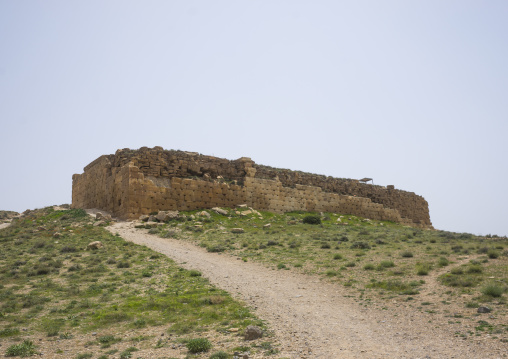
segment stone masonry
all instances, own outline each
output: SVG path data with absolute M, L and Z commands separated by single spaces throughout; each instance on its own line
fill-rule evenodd
M 122 149 L 111 155 L 103 155 L 86 166 L 83 174 L 73 174 L 72 208 L 98 208 L 109 212 L 122 219 L 136 219 L 141 215 L 161 210 L 188 210 L 217 207 L 234 207 L 240 204 L 246 204 L 256 209 L 280 213 L 297 210 L 316 212 L 330 212 L 355 215 L 376 220 L 387 220 L 419 228 L 432 228 L 427 203 L 424 198 L 413 193 L 394 189 L 393 185 L 385 187 L 361 183 L 357 180 L 336 178 L 290 170 L 273 168 L 256 164 L 249 158 L 244 157 L 236 160 L 230 160 L 188 152 L 143 147 L 138 150 Z

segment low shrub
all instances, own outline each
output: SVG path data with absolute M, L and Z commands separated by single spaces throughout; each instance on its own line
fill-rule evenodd
M 195 277 L 202 276 L 202 273 L 200 271 L 196 270 L 191 270 L 190 269 L 189 274 L 191 277 Z
M 395 266 L 394 262 L 390 260 L 384 260 L 379 263 L 378 267 L 385 268 L 391 268 Z
M 224 252 L 226 248 L 223 246 L 219 244 L 216 245 L 208 246 L 206 248 L 208 252 L 215 253 Z
M 485 295 L 492 297 L 501 297 L 504 291 L 504 288 L 496 284 L 489 284 L 483 288 L 481 292 Z
M 488 250 L 487 254 L 490 259 L 497 259 L 499 256 L 499 252 L 494 249 L 489 249 L 491 250 Z
M 479 282 L 481 280 L 477 277 L 479 276 L 471 275 L 456 275 L 448 273 L 440 277 L 441 282 L 445 285 L 452 287 L 472 287 L 476 286 Z
M 442 257 L 438 259 L 438 264 L 440 267 L 444 267 L 450 264 L 449 263 L 449 262 L 447 258 Z
M 19 344 L 12 345 L 8 347 L 5 355 L 6 357 L 15 356 L 19 356 L 24 357 L 31 356 L 37 353 L 35 345 L 31 341 L 27 340 L 26 340 Z
M 483 268 L 479 264 L 475 264 L 468 267 L 466 271 L 468 273 L 481 273 L 483 272 Z
M 227 359 L 229 358 L 228 354 L 222 351 L 212 354 L 209 358 L 210 359 Z
M 420 263 L 416 265 L 417 275 L 423 276 L 424 275 L 428 275 L 432 267 L 430 263 Z
M 204 338 L 197 338 L 195 339 L 190 339 L 186 345 L 186 346 L 190 353 L 198 353 L 205 352 L 211 349 L 212 345 L 208 339 Z
M 303 223 L 308 224 L 316 225 L 321 224 L 321 220 L 320 216 L 316 215 L 308 215 L 303 218 Z
M 358 241 L 353 243 L 350 248 L 355 249 L 369 249 L 372 247 L 366 242 L 362 241 Z

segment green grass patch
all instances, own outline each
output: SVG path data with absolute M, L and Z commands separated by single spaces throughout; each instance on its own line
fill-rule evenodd
M 51 207 L 31 212 L 30 216 L 14 222 L 11 226 L 0 230 L 0 338 L 13 341 L 21 335 L 19 327 L 27 328 L 25 336 L 41 335 L 70 342 L 80 334 L 115 330 L 115 335 L 99 335 L 94 342 L 96 346 L 104 349 L 114 345 L 122 338 L 122 334 L 135 329 L 147 330 L 150 326 L 165 326 L 177 338 L 181 335 L 201 335 L 205 333 L 221 333 L 224 329 L 224 323 L 241 330 L 250 324 L 265 327 L 249 310 L 236 301 L 226 292 L 213 287 L 197 270 L 188 271 L 178 267 L 174 262 L 144 246 L 138 246 L 108 232 L 105 228 L 93 226 L 94 220 L 82 210 L 54 211 Z M 6 355 L 33 351 L 34 346 L 28 341 L 7 348 Z M 95 241 L 102 242 L 103 248 L 91 251 L 86 249 L 88 244 Z M 134 355 L 132 347 L 116 355 L 126 359 Z M 56 232 L 61 233 L 57 238 L 52 235 Z M 85 356 L 91 353 L 81 353 Z

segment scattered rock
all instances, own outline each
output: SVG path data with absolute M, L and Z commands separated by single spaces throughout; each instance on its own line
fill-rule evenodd
M 231 328 L 227 330 L 230 332 L 238 332 L 239 330 L 239 328 Z
M 155 228 L 155 227 L 159 226 L 159 223 L 154 221 L 148 221 L 144 226 L 145 229 Z
M 480 306 L 479 308 L 478 306 L 477 312 L 480 313 L 490 313 L 491 311 L 492 310 L 488 307 L 484 306 Z
M 95 242 L 92 242 L 87 245 L 87 249 L 93 250 L 97 250 L 103 248 L 104 246 L 102 242 L 98 241 L 93 241 Z
M 263 228 L 270 228 L 271 226 L 271 224 L 269 223 L 264 225 L 263 224 Z
M 293 225 L 297 224 L 297 221 L 295 220 L 291 220 L 286 223 L 289 225 Z
M 197 213 L 198 216 L 210 218 L 211 217 L 210 213 L 209 213 L 206 211 L 202 211 Z
M 104 216 L 102 212 L 97 212 L 96 215 L 96 219 L 99 220 L 103 219 Z
M 38 229 L 39 231 L 43 231 L 47 229 L 46 228 L 45 226 L 39 226 Z
M 263 336 L 263 332 L 261 328 L 257 327 L 258 326 L 249 325 L 245 330 L 244 335 L 244 339 L 247 340 L 254 340 L 262 337 Z
M 223 209 L 218 207 L 215 207 L 211 209 L 213 210 L 213 211 L 219 214 L 224 215 L 228 215 L 228 212 L 227 211 Z
M 63 235 L 59 232 L 55 232 L 53 235 L 54 238 L 59 238 Z
M 107 221 L 101 220 L 96 222 L 92 225 L 95 226 L 104 226 L 108 223 L 105 222 Z
M 156 222 L 157 220 L 157 219 L 155 215 L 150 215 L 148 219 L 148 222 Z
M 159 221 L 162 222 L 166 222 L 176 218 L 178 218 L 179 212 L 177 211 L 159 211 L 155 218 Z
M 247 204 L 240 204 L 236 206 L 239 208 L 247 208 L 248 207 Z
M 139 220 L 143 222 L 147 222 L 149 218 L 149 216 L 147 215 L 141 215 L 139 218 Z
M 245 232 L 243 228 L 232 228 L 231 231 L 233 233 L 243 233 Z

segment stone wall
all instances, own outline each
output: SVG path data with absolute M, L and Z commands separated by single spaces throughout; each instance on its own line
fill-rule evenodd
M 356 180 L 336 178 L 258 165 L 248 158 L 229 160 L 187 152 L 144 147 L 138 150 L 123 149 L 117 151 L 115 155 L 103 155 L 85 167 L 83 175 L 73 175 L 73 208 L 100 208 L 124 219 L 136 219 L 141 215 L 160 210 L 187 210 L 216 207 L 233 207 L 239 204 L 246 204 L 259 210 L 266 210 L 280 213 L 294 210 L 321 211 L 351 214 L 373 219 L 387 220 L 423 228 L 432 228 L 427 203 L 422 197 L 410 192 L 360 183 Z

